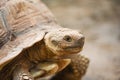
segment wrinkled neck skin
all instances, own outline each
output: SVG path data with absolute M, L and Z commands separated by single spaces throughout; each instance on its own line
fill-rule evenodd
M 31 48 L 27 49 L 27 55 L 26 56 L 29 61 L 36 63 L 43 61 L 44 61 L 56 58 L 57 55 L 56 55 L 45 46 L 44 41 L 40 42 L 39 42 L 32 46 Z

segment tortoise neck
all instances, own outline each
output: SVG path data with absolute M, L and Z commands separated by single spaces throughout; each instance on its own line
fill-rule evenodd
M 55 54 L 51 53 L 53 52 L 51 51 L 45 46 L 44 41 L 41 41 L 35 44 L 31 47 L 28 49 L 27 50 L 27 55 L 26 55 L 28 59 L 32 62 L 38 63 L 36 62 L 44 61 L 51 58 L 51 60 L 54 56 L 55 58 Z
M 47 56 L 48 59 L 56 57 L 57 55 L 50 50 L 46 45 L 45 48 L 45 49 Z

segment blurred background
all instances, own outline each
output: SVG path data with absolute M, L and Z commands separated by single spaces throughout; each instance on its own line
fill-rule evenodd
M 88 71 L 84 77 L 83 80 L 120 80 L 120 0 L 43 0 L 50 9 L 57 19 L 58 23 L 64 27 L 75 29 L 79 30 L 80 31 L 84 34 L 86 38 L 86 42 L 83 50 L 81 53 L 90 58 L 90 64 L 88 70 Z

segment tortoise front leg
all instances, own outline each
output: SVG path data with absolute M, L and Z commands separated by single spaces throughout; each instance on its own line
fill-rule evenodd
M 18 66 L 14 69 L 13 76 L 13 80 L 35 80 L 35 79 L 43 77 L 48 75 L 53 74 L 58 71 L 58 65 L 56 63 L 50 62 L 42 62 L 40 63 L 39 63 L 35 65 L 33 66 L 35 67 L 29 68 L 31 67 L 27 67 L 29 66 L 24 64 L 20 65 L 16 65 Z
M 67 66 L 64 70 L 60 72 L 51 79 L 52 80 L 81 80 L 81 79 L 85 74 L 87 70 L 89 63 L 89 59 L 83 56 L 79 55 L 73 55 L 68 57 L 71 58 L 72 62 L 71 61 L 70 65 Z
M 28 68 L 21 66 L 16 66 L 18 67 L 14 70 L 13 75 L 13 80 L 34 80 L 34 79 L 30 73 L 29 74 Z
M 59 60 L 50 60 L 45 62 L 41 62 L 36 65 L 35 67 L 30 70 L 30 72 L 35 79 L 39 79 L 39 78 L 48 76 L 56 74 L 56 73 L 61 71 L 62 70 L 67 66 L 70 64 L 71 60 L 72 59 L 59 59 L 61 60 L 57 59 Z

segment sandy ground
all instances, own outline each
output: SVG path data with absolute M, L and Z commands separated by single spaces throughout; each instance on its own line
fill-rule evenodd
M 86 42 L 83 51 L 80 53 L 83 54 L 90 58 L 90 66 L 89 66 L 87 74 L 84 76 L 83 80 L 120 80 L 120 21 L 120 1 L 118 0 L 43 0 L 48 6 L 56 17 L 58 21 L 62 26 L 70 28 L 79 30 L 80 31 L 84 34 L 86 38 Z

